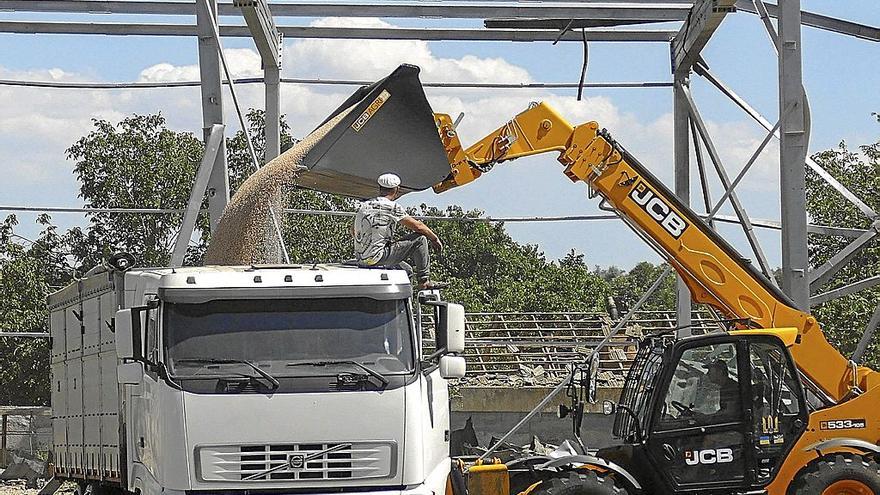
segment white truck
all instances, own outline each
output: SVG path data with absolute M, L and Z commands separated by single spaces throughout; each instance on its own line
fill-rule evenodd
M 448 378 L 464 376 L 464 314 L 461 306 L 440 301 L 436 294 L 415 296 L 406 273 L 400 270 L 368 269 L 336 265 L 215 267 L 127 269 L 128 260 L 117 257 L 116 266 L 93 270 L 87 277 L 51 295 L 53 446 L 51 461 L 55 478 L 77 481 L 80 493 L 198 494 L 203 493 L 341 493 L 437 495 L 444 493 L 450 469 Z M 436 313 L 436 353 L 423 355 L 420 308 L 426 304 Z

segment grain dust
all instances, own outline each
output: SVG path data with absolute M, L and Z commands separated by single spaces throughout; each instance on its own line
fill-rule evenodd
M 284 213 L 290 193 L 296 186 L 297 175 L 296 171 L 309 151 L 351 111 L 350 107 L 324 124 L 288 150 L 252 174 L 240 187 L 230 201 L 212 238 L 205 257 L 205 265 L 242 265 L 280 262 L 279 256 L 280 250 L 269 207 L 274 210 L 282 231 L 286 215 Z

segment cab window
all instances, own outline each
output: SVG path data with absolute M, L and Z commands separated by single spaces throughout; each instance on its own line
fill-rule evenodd
M 741 401 L 736 347 L 734 343 L 713 344 L 685 350 L 680 358 L 666 392 L 657 426 L 661 430 L 692 427 L 738 421 L 741 416 Z

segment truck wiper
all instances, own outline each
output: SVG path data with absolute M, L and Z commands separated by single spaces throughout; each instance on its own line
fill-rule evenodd
M 383 386 L 387 386 L 390 382 L 386 377 L 374 370 L 359 362 L 351 360 L 337 360 L 331 361 L 326 361 L 303 362 L 287 363 L 287 366 L 291 367 L 296 366 L 316 366 L 320 367 L 340 364 L 344 364 L 356 366 L 381 382 Z
M 280 388 L 280 382 L 273 376 L 254 363 L 248 360 L 219 358 L 184 358 L 173 360 L 177 363 L 213 364 L 243 364 L 250 367 L 262 377 L 271 383 L 273 390 Z

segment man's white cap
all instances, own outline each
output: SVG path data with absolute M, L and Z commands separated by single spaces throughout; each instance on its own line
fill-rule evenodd
M 400 186 L 402 180 L 395 174 L 391 173 L 387 173 L 380 176 L 377 181 L 380 186 L 384 188 L 392 189 Z

